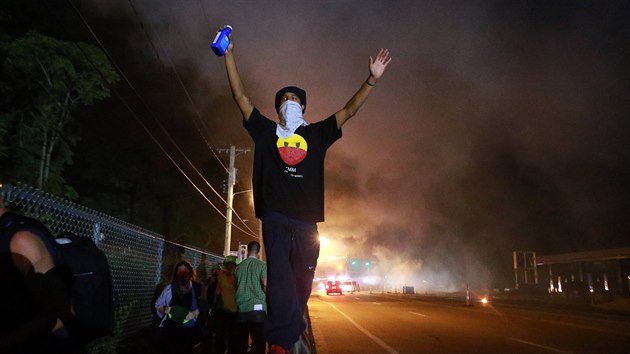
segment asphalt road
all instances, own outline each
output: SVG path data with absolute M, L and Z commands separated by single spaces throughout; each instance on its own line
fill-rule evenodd
M 630 353 L 630 317 L 586 312 L 569 311 L 562 309 L 528 307 L 511 304 L 474 304 L 466 307 L 464 301 L 397 294 L 373 294 L 361 293 L 328 296 L 324 293 L 314 293 L 309 300 L 309 310 L 312 328 L 318 354 L 369 353 L 438 353 L 442 354 L 449 353 L 598 353 Z

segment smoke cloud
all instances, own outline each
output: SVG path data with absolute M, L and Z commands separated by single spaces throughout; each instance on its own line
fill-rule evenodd
M 327 2 L 281 1 L 192 1 L 180 2 L 147 0 L 126 2 L 92 1 L 83 8 L 102 35 L 111 24 L 125 24 L 124 31 L 103 40 L 134 81 L 144 81 L 141 66 L 148 62 L 162 66 L 173 84 L 167 91 L 177 94 L 161 98 L 178 116 L 169 124 L 191 140 L 197 139 L 189 127 L 198 109 L 212 144 L 253 148 L 230 95 L 222 59 L 214 56 L 208 48 L 215 31 L 224 24 L 232 24 L 238 66 L 250 99 L 264 114 L 274 118 L 273 95 L 280 86 L 295 85 L 306 88 L 309 101 L 305 119 L 318 122 L 340 109 L 368 75 L 368 59 L 382 47 L 389 48 L 394 59 L 361 111 L 343 128 L 344 137 L 327 152 L 326 222 L 320 225 L 320 231 L 345 242 L 351 255 L 373 259 L 392 282 L 415 284 L 433 290 L 461 290 L 466 282 L 483 286 L 510 286 L 512 250 L 533 250 L 540 254 L 628 246 L 630 199 L 630 120 L 628 55 L 629 13 L 622 1 L 596 4 L 540 2 L 487 2 L 483 4 L 453 1 L 341 1 Z M 247 188 L 251 174 L 251 154 L 238 159 L 240 184 Z M 175 67 L 196 106 L 193 110 L 171 68 Z

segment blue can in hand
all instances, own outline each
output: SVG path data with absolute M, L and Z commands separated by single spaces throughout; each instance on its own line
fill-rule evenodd
M 226 25 L 225 28 L 218 31 L 211 45 L 213 52 L 218 56 L 223 56 L 225 53 L 230 43 L 228 35 L 231 33 L 232 29 L 231 25 Z

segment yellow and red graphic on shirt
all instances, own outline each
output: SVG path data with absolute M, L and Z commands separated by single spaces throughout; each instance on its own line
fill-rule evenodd
M 304 160 L 307 154 L 308 146 L 306 140 L 301 136 L 297 134 L 294 134 L 288 138 L 278 138 L 277 145 L 280 155 L 282 159 L 287 165 L 292 166 L 297 164 Z

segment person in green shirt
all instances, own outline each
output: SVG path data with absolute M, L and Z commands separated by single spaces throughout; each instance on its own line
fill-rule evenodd
M 267 308 L 266 299 L 266 293 L 267 270 L 266 263 L 259 259 L 260 245 L 258 241 L 253 241 L 248 244 L 248 257 L 237 266 L 236 273 L 237 284 L 236 299 L 238 307 L 237 328 L 237 338 L 238 346 L 237 353 L 247 353 L 248 345 L 248 336 L 252 337 L 252 348 L 251 353 L 264 354 L 266 345 L 263 331 Z

